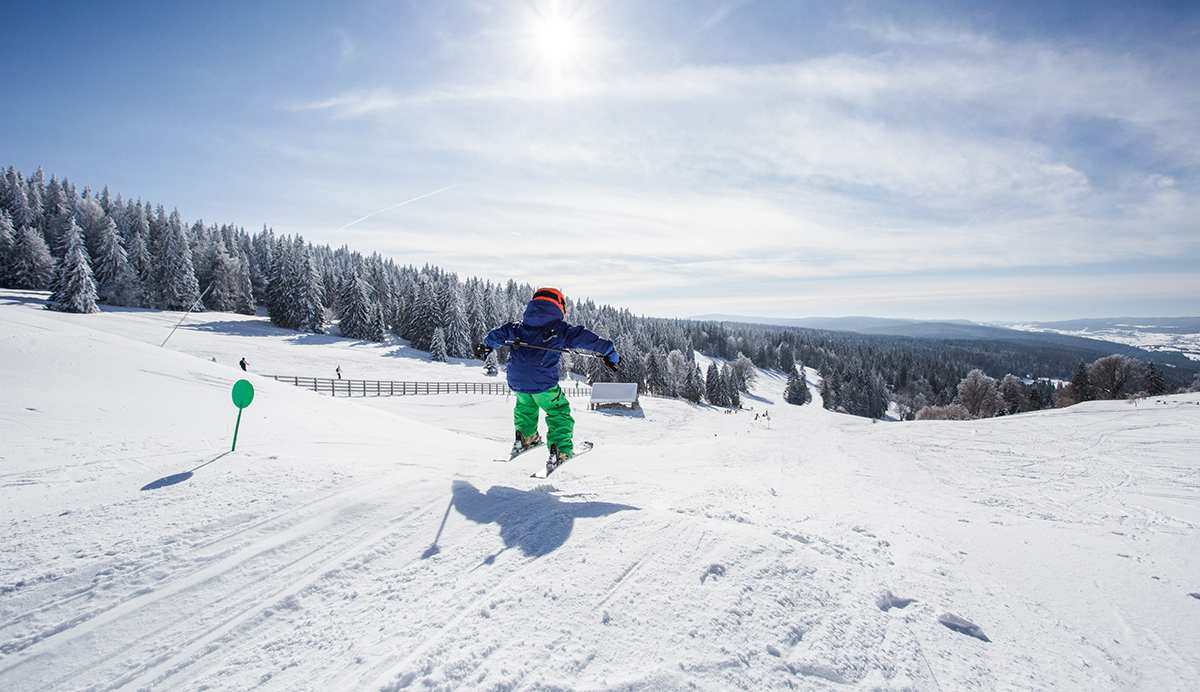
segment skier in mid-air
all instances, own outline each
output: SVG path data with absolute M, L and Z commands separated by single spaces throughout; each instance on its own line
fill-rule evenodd
M 565 321 L 565 300 L 558 288 L 539 288 L 526 308 L 521 322 L 505 324 L 492 330 L 476 349 L 476 355 L 482 359 L 493 349 L 506 345 L 511 349 L 507 364 L 507 383 L 516 394 L 514 417 L 516 431 L 513 456 L 543 441 L 538 433 L 539 409 L 546 412 L 547 435 L 550 451 L 547 474 L 574 454 L 573 435 L 574 422 L 567 399 L 558 383 L 559 350 L 580 349 L 600 353 L 615 369 L 620 357 L 612 342 L 599 336 L 582 326 L 571 325 Z

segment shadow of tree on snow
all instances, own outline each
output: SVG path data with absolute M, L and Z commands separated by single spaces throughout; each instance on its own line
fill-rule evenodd
M 479 524 L 496 523 L 500 525 L 500 535 L 506 548 L 518 547 L 526 556 L 539 557 L 547 554 L 562 546 L 571 534 L 576 519 L 603 517 L 620 511 L 640 509 L 629 505 L 601 502 L 566 502 L 545 492 L 525 491 L 495 485 L 484 494 L 466 481 L 454 481 L 452 505 L 466 518 Z

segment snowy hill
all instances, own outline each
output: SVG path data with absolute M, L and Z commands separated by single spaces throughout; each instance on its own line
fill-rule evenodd
M 639 412 L 599 412 L 575 402 L 576 435 L 598 445 L 544 482 L 529 478 L 541 455 L 495 464 L 511 442 L 511 401 L 482 395 L 333 399 L 264 378 L 260 373 L 371 379 L 489 381 L 475 362 L 433 363 L 401 342 L 373 344 L 279 330 L 262 319 L 219 313 L 191 316 L 162 349 L 159 345 L 182 315 L 137 309 L 76 316 L 40 310 L 42 294 L 0 291 L 0 547 L 0 690 L 681 690 L 776 689 L 947 690 L 986 689 L 1190 690 L 1200 684 L 1200 394 L 1133 402 L 1104 402 L 986 421 L 882 423 L 782 403 L 783 379 L 764 375 L 739 414 L 649 397 Z M 245 376 L 257 394 L 242 416 L 236 452 L 229 452 L 236 413 L 230 387 Z M 195 474 L 182 483 L 143 492 L 146 483 L 188 470 Z

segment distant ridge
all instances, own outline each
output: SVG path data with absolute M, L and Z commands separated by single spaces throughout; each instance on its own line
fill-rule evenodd
M 864 316 L 836 317 L 780 318 L 755 317 L 715 314 L 709 314 L 687 318 L 700 321 L 737 322 L 741 323 L 762 324 L 834 331 L 845 331 L 865 333 L 891 333 L 877 330 L 900 328 L 915 324 L 948 324 L 971 325 L 977 324 L 966 320 L 924 321 L 909 319 L 868 317 Z
M 1082 331 L 1096 331 L 1120 329 L 1169 334 L 1200 334 L 1200 317 L 1118 317 L 1110 318 L 1081 319 L 1047 322 L 1001 322 L 997 325 L 1044 330 L 1077 332 Z
M 1101 356 L 1117 353 L 1195 371 L 1196 364 L 1181 353 L 1170 351 L 1151 351 L 1115 341 L 1057 332 L 1110 329 L 1100 324 L 1137 324 L 1144 328 L 1154 322 L 1164 325 L 1158 329 L 1187 329 L 1189 325 L 1196 325 L 1195 329 L 1183 333 L 1200 332 L 1200 318 L 1113 318 L 1052 323 L 1020 323 L 1021 329 L 980 324 L 965 320 L 929 321 L 864 317 L 771 318 L 711 314 L 688 318 L 692 320 L 730 322 L 887 336 L 953 341 L 980 341 L 1017 343 L 1029 346 L 1062 346 L 1081 350 Z M 1065 324 L 1072 327 L 1051 326 Z

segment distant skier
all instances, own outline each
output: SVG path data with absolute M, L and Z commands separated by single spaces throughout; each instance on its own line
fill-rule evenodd
M 337 379 L 342 379 L 342 372 L 339 365 L 338 367 L 337 365 L 336 371 Z
M 558 288 L 539 288 L 527 306 L 521 322 L 505 324 L 492 330 L 476 349 L 476 355 L 482 358 L 496 348 L 508 345 L 511 349 L 507 364 L 507 379 L 509 387 L 517 393 L 514 414 L 516 431 L 513 452 L 517 453 L 542 442 L 538 433 L 539 409 L 546 412 L 547 433 L 546 439 L 550 446 L 549 471 L 573 456 L 573 421 L 566 396 L 558 384 L 559 352 L 531 347 L 542 347 L 558 349 L 583 349 L 601 354 L 615 367 L 620 358 L 612 342 L 599 336 L 582 326 L 573 326 L 565 321 L 565 300 Z
M 244 371 L 248 371 L 248 364 L 245 358 L 244 357 L 240 360 L 239 364 L 242 370 Z

